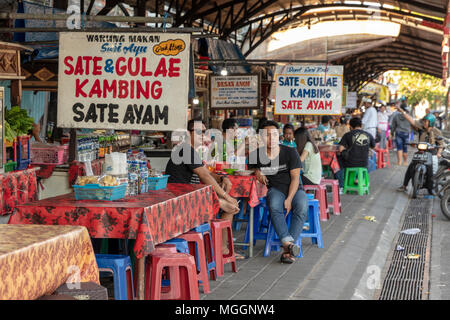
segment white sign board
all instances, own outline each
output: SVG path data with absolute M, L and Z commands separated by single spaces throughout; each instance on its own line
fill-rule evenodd
M 149 130 L 168 131 L 186 128 L 187 118 L 189 67 L 190 34 L 152 33 L 129 33 L 61 32 L 59 43 L 58 102 L 58 113 L 57 122 L 59 127 L 70 128 Z
M 281 115 L 337 115 L 342 114 L 343 71 L 343 66 L 307 65 L 288 65 L 277 67 L 275 75 L 275 107 L 274 114 Z
M 349 109 L 353 109 L 357 108 L 357 92 L 348 92 L 347 97 L 347 101 L 346 108 Z
M 211 100 L 211 108 L 223 109 L 228 108 L 238 109 L 241 108 L 259 108 L 260 103 L 259 94 L 259 75 L 230 75 L 228 76 L 211 76 L 211 90 L 210 94 Z

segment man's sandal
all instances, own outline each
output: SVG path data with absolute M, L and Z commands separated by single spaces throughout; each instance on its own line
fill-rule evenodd
M 294 244 L 290 243 L 292 244 L 289 244 L 289 245 L 287 249 L 288 249 L 291 256 L 296 257 L 300 254 L 300 247 L 298 245 Z
M 295 262 L 295 258 L 294 257 L 289 254 L 291 253 L 285 252 L 281 255 L 280 260 L 280 262 L 283 263 L 291 264 Z

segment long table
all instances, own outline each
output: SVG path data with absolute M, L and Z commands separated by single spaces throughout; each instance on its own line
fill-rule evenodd
M 57 288 L 68 280 L 76 280 L 72 282 L 94 282 L 99 284 L 99 272 L 88 232 L 85 227 L 75 226 L 16 225 L 0 224 L 0 300 L 25 300 L 36 299 L 44 295 L 53 293 Z
M 138 287 L 138 298 L 143 298 L 144 261 L 146 256 L 152 252 L 157 244 L 164 242 L 188 231 L 197 226 L 214 219 L 219 209 L 218 199 L 211 186 L 196 184 L 168 184 L 166 189 L 155 191 L 115 201 L 75 200 L 73 193 L 20 205 L 10 219 L 9 224 L 82 225 L 87 228 L 92 238 L 103 238 L 136 239 L 134 252 L 137 259 Z

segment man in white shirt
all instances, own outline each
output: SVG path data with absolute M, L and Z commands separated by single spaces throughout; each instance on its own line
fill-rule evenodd
M 381 139 L 379 143 L 380 145 L 380 149 L 386 149 L 387 133 L 388 128 L 389 116 L 388 112 L 386 110 L 386 106 L 382 105 L 378 113 L 378 127 L 377 129 L 381 137 Z
M 366 109 L 365 113 L 362 119 L 363 129 L 365 131 L 371 134 L 374 139 L 376 138 L 376 132 L 378 124 L 378 118 L 376 109 L 374 108 L 372 104 L 372 100 L 370 98 L 366 98 L 364 102 Z

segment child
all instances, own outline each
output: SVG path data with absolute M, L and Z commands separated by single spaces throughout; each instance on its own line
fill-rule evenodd
M 281 144 L 289 147 L 296 148 L 296 144 L 294 140 L 294 129 L 293 125 L 289 124 L 285 124 L 283 128 L 283 137 L 281 143 Z

